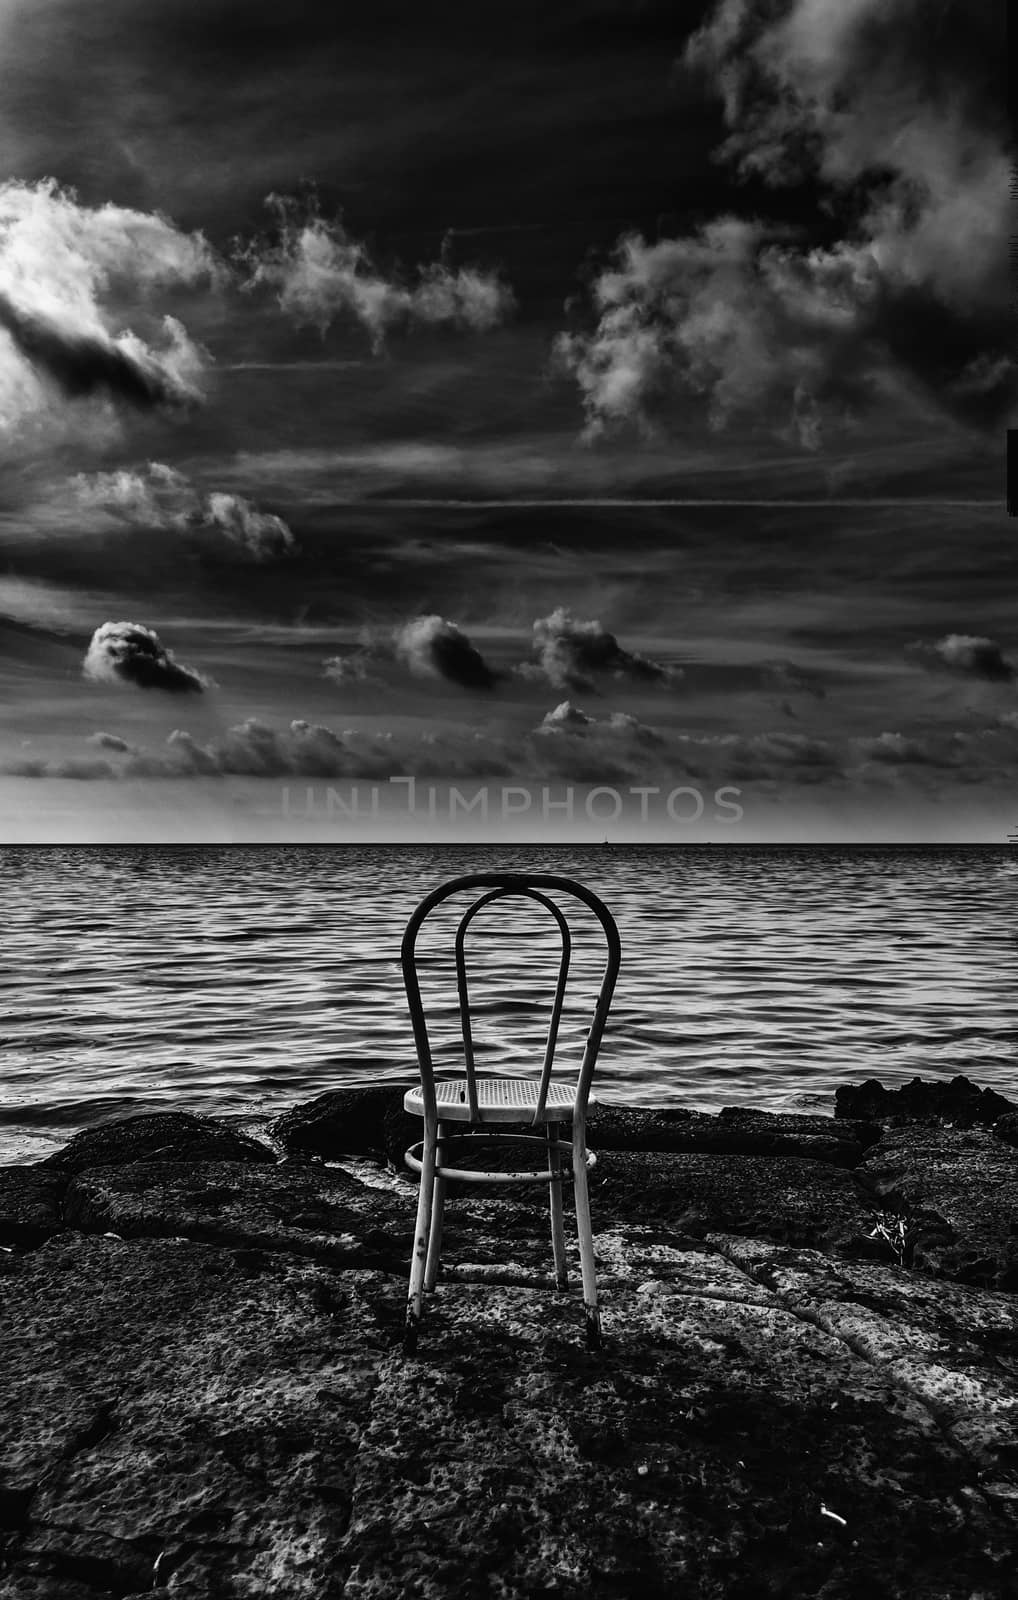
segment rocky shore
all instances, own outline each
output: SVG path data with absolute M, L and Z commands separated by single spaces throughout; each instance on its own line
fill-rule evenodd
M 450 1191 L 445 1270 L 412 1361 L 399 1350 L 416 1190 L 395 1166 L 420 1125 L 403 1116 L 399 1086 L 333 1092 L 283 1114 L 261 1140 L 226 1122 L 172 1112 L 90 1129 L 38 1165 L 0 1168 L 0 1600 L 398 1600 L 585 1599 L 987 1600 L 1013 1591 L 1018 1528 L 1018 1106 L 959 1079 L 888 1092 L 875 1083 L 839 1093 L 834 1117 L 593 1109 L 589 1137 L 599 1161 L 590 1178 L 606 1350 L 586 1351 L 579 1298 L 554 1293 L 544 1192 Z

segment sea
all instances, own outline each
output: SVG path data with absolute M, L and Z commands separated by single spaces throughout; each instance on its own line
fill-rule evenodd
M 837 1086 L 874 1078 L 892 1088 L 915 1076 L 947 1080 L 959 1073 L 1018 1100 L 1018 848 L 974 846 L 726 846 L 286 846 L 1 848 L 0 1165 L 39 1161 L 81 1128 L 137 1113 L 174 1108 L 223 1117 L 256 1130 L 287 1108 L 337 1086 L 407 1081 L 417 1069 L 399 953 L 406 922 L 425 893 L 459 875 L 533 871 L 579 880 L 603 899 L 621 930 L 622 963 L 594 1082 L 595 1097 L 616 1104 L 716 1110 L 728 1105 L 832 1115 Z M 542 1061 L 559 950 L 556 926 L 542 908 L 516 900 L 490 905 L 472 924 L 467 946 L 473 1034 L 479 1071 L 530 1071 Z M 451 945 L 459 912 L 472 902 L 458 895 L 428 922 L 418 950 L 437 1069 L 454 1075 L 463 1056 Z M 576 1070 L 603 966 L 599 926 L 581 905 L 555 1068 L 565 1077 Z

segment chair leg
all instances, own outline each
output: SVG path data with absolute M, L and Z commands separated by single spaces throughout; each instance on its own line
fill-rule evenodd
M 426 1125 L 420 1177 L 420 1185 L 403 1346 L 404 1354 L 413 1354 L 416 1348 L 418 1330 L 422 1316 L 424 1284 L 430 1235 L 435 1183 L 435 1170 L 437 1154 L 437 1126 L 429 1129 Z
M 601 1335 L 597 1296 L 597 1288 L 587 1175 L 585 1139 L 582 1126 L 574 1131 L 573 1151 L 574 1184 L 577 1231 L 581 1265 L 587 1344 L 593 1350 L 601 1350 Z
M 447 1184 L 445 1179 L 437 1176 L 434 1181 L 433 1202 L 424 1283 L 424 1292 L 432 1292 L 435 1287 L 441 1260 L 444 1212 Z M 443 1125 L 439 1122 L 437 1134 L 439 1158 L 438 1165 L 442 1165 L 440 1157 Z
M 557 1287 L 562 1291 L 568 1288 L 567 1260 L 565 1242 L 562 1185 L 562 1161 L 557 1124 L 549 1122 L 546 1128 L 548 1144 L 548 1172 L 555 1179 L 549 1184 L 552 1245 Z

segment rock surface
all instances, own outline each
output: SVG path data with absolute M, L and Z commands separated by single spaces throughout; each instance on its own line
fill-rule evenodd
M 677 1108 L 646 1110 L 593 1102 L 588 1117 L 588 1141 L 596 1149 L 802 1156 L 842 1166 L 856 1166 L 868 1145 L 879 1137 L 879 1127 L 865 1119 L 771 1114 L 726 1107 L 719 1116 Z M 419 1081 L 410 1077 L 403 1083 L 330 1091 L 281 1115 L 270 1126 L 271 1133 L 291 1153 L 336 1160 L 346 1156 L 384 1156 L 401 1167 L 405 1150 L 421 1136 L 421 1120 L 402 1112 L 403 1093 Z
M 220 1121 L 186 1112 L 161 1112 L 128 1117 L 86 1130 L 74 1136 L 65 1147 L 39 1163 L 40 1167 L 74 1173 L 97 1166 L 144 1160 L 221 1160 L 271 1163 L 276 1160 L 274 1153 L 266 1146 Z
M 39 1244 L 63 1229 L 62 1201 L 68 1180 L 64 1174 L 44 1170 L 38 1166 L 0 1168 L 0 1247 L 29 1247 Z
M 777 1115 L 726 1107 L 718 1116 L 685 1111 L 645 1111 L 598 1104 L 592 1111 L 589 1122 L 589 1142 L 594 1149 L 688 1152 L 728 1155 L 798 1156 L 843 1167 L 854 1167 L 861 1160 L 867 1145 L 879 1138 L 879 1129 L 871 1123 L 811 1116 Z
M 1008 1591 L 1018 1528 L 1018 1296 L 974 1281 L 972 1252 L 992 1256 L 997 1282 L 1018 1220 L 1018 1152 L 987 1131 L 919 1125 L 824 1132 L 813 1119 L 705 1118 L 800 1146 L 737 1153 L 603 1147 L 590 1181 L 606 1349 L 596 1356 L 584 1346 L 575 1245 L 570 1242 L 571 1294 L 553 1293 L 546 1200 L 538 1192 L 449 1191 L 444 1276 L 428 1308 L 416 1359 L 399 1351 L 415 1199 L 414 1182 L 376 1167 L 326 1167 L 335 1139 L 375 1140 L 393 1113 L 392 1091 L 363 1106 L 315 1103 L 290 1128 L 334 1126 L 324 1146 L 280 1162 L 226 1154 L 217 1139 L 187 1146 L 209 1154 L 183 1160 L 164 1127 L 149 1126 L 143 1159 L 131 1129 L 96 1129 L 95 1158 L 0 1172 L 0 1366 L 0 1600 L 438 1600 L 621 1600 L 689 1595 L 696 1600 L 985 1600 Z M 875 1207 L 892 1216 L 921 1182 L 929 1225 L 904 1268 L 872 1233 Z M 855 1170 L 808 1154 L 810 1138 L 861 1147 Z M 677 1127 L 700 1118 L 636 1113 Z
M 843 1086 L 836 1091 L 836 1117 L 869 1119 L 881 1122 L 914 1121 L 946 1121 L 960 1127 L 992 1125 L 998 1118 L 1018 1111 L 1018 1105 L 989 1089 L 981 1088 L 960 1074 L 949 1081 L 927 1081 L 917 1077 L 898 1089 L 889 1090 L 877 1080 L 871 1079 L 858 1086 Z
M 859 1175 L 880 1194 L 898 1198 L 920 1214 L 911 1264 L 956 1281 L 1013 1291 L 1018 1290 L 1018 1151 L 998 1140 L 990 1130 L 978 1127 L 926 1126 L 890 1129 L 868 1153 Z
M 270 1124 L 270 1131 L 291 1153 L 316 1155 L 328 1161 L 347 1155 L 385 1155 L 401 1163 L 403 1153 L 410 1143 L 421 1137 L 420 1119 L 404 1118 L 402 1102 L 404 1092 L 420 1081 L 415 1077 L 408 1077 L 403 1083 L 376 1085 L 361 1089 L 340 1089 L 323 1093 L 306 1103 L 294 1107 Z M 407 1137 L 394 1136 L 390 1125 L 405 1119 Z

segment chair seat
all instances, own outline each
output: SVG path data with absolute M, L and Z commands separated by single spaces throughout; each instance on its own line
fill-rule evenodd
M 537 1107 L 539 1081 L 525 1078 L 477 1078 L 476 1087 L 480 1119 L 486 1123 L 509 1123 L 527 1121 Z M 439 1118 L 443 1121 L 470 1121 L 466 1078 L 436 1082 L 435 1089 Z M 576 1086 L 568 1083 L 550 1083 L 543 1115 L 545 1121 L 566 1121 L 573 1117 L 576 1100 Z M 404 1108 L 408 1113 L 424 1117 L 423 1093 L 419 1086 L 405 1093 Z M 588 1103 L 593 1102 L 594 1096 L 588 1096 Z

